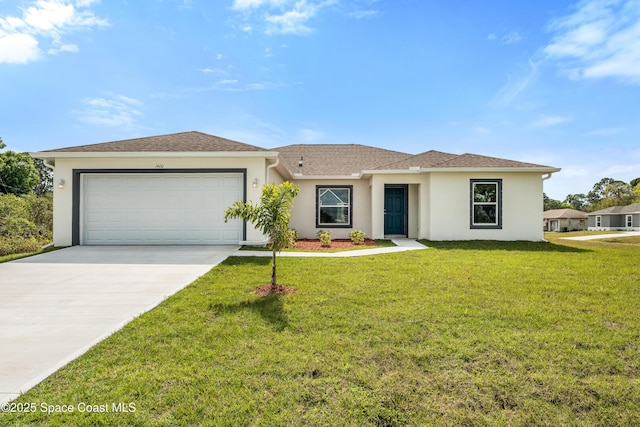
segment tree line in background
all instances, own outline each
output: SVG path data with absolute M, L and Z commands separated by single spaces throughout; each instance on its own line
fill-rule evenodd
M 53 172 L 39 159 L 34 159 L 27 153 L 19 153 L 8 150 L 0 153 L 0 256 L 17 253 L 36 252 L 44 245 L 52 241 L 52 194 Z M 0 151 L 7 147 L 0 137 Z
M 543 196 L 544 206 L 544 210 L 559 209 L 563 209 L 568 208 L 586 212 L 591 212 L 615 206 L 624 206 L 640 202 L 640 177 L 630 181 L 629 183 L 611 178 L 603 178 L 593 186 L 592 190 L 586 194 L 570 194 L 562 201 L 549 198 L 545 193 Z

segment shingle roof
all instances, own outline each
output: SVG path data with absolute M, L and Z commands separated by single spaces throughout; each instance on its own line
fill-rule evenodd
M 466 153 L 459 155 L 432 150 L 415 155 L 358 144 L 295 144 L 269 150 L 259 147 L 199 132 L 193 131 L 172 134 L 61 148 L 41 152 L 45 153 L 131 153 L 140 152 L 249 152 L 274 151 L 279 153 L 282 164 L 292 175 L 301 174 L 305 176 L 349 176 L 375 170 L 405 171 L 414 168 L 547 168 L 546 166 Z M 299 161 L 303 157 L 303 166 L 299 168 Z
M 436 166 L 439 167 L 479 167 L 518 168 L 523 168 L 530 167 L 535 168 L 540 167 L 544 167 L 546 166 L 536 164 L 486 156 L 474 154 L 466 153 L 454 157 Z
M 194 131 L 140 138 L 86 145 L 63 148 L 44 151 L 47 152 L 219 152 L 242 151 L 266 151 L 265 149 L 255 146 L 199 132 Z
M 543 219 L 585 219 L 588 217 L 588 214 L 584 212 L 572 209 L 556 209 L 552 210 L 548 210 L 543 212 Z
M 589 213 L 588 215 L 603 215 L 612 214 L 610 215 L 627 214 L 640 213 L 640 203 L 634 203 L 634 204 L 623 206 L 616 206 L 607 208 Z
M 366 170 L 374 169 L 382 165 L 398 161 L 407 158 L 409 154 L 358 144 L 295 144 L 272 149 L 279 153 L 283 162 L 291 173 L 301 173 L 308 176 L 348 176 Z M 301 157 L 303 164 L 302 168 L 298 166 Z
M 400 169 L 408 169 L 412 167 L 418 167 L 425 168 L 434 167 L 458 156 L 456 155 L 433 150 L 431 150 L 426 152 L 415 155 L 405 155 L 405 158 L 397 162 L 386 164 L 377 168 L 378 169 L 385 169 L 389 170 Z

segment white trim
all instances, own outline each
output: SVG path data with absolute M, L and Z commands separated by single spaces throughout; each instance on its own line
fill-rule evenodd
M 278 152 L 264 151 L 246 151 L 239 152 L 235 151 L 215 152 L 204 151 L 178 152 L 154 152 L 148 151 L 146 152 L 35 152 L 29 153 L 31 157 L 43 159 L 56 158 L 155 158 L 159 157 L 188 158 L 214 157 L 219 158 L 261 158 L 278 159 Z

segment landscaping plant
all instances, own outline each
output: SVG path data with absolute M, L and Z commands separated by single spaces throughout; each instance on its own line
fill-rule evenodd
M 350 238 L 353 243 L 358 245 L 363 243 L 365 239 L 365 234 L 363 231 L 359 230 L 354 230 L 350 232 Z
M 321 230 L 319 231 L 318 231 L 317 235 L 323 247 L 330 247 L 331 245 L 331 231 Z
M 299 188 L 291 182 L 285 182 L 280 185 L 270 184 L 263 185 L 259 204 L 254 205 L 250 202 L 236 201 L 230 207 L 226 209 L 224 218 L 225 222 L 233 218 L 240 218 L 250 222 L 260 231 L 268 237 L 270 247 L 272 251 L 272 263 L 271 286 L 272 293 L 277 291 L 277 281 L 276 254 L 287 245 L 289 238 L 288 227 L 291 214 L 290 212 L 295 198 L 299 192 Z

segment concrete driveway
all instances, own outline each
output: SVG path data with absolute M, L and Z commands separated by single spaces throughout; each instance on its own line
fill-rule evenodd
M 205 273 L 237 250 L 239 246 L 156 246 L 101 247 L 77 246 L 7 263 L 0 264 L 0 404 L 5 403 L 23 393 L 139 315 L 149 310 Z

